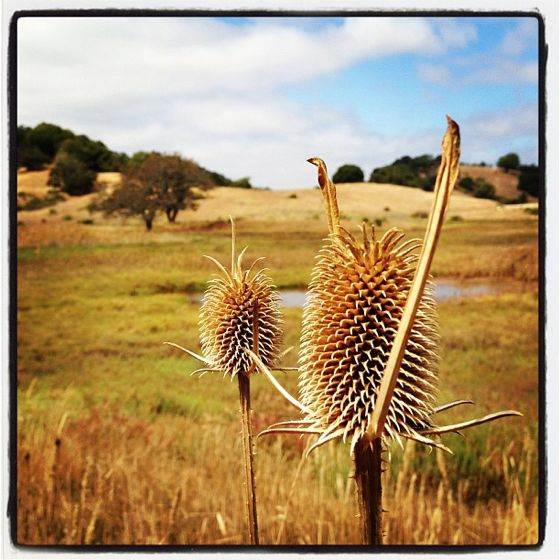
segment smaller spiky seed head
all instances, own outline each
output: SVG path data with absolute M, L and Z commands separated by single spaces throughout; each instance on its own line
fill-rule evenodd
M 258 258 L 249 269 L 243 271 L 241 266 L 243 252 L 236 261 L 232 258 L 232 272 L 228 271 L 216 261 L 212 259 L 219 267 L 221 274 L 210 281 L 202 302 L 199 324 L 200 328 L 200 341 L 204 356 L 208 359 L 213 369 L 219 370 L 231 376 L 240 375 L 250 375 L 254 370 L 254 364 L 246 350 L 254 350 L 268 367 L 274 366 L 279 353 L 281 338 L 281 328 L 280 297 L 263 270 L 253 271 Z

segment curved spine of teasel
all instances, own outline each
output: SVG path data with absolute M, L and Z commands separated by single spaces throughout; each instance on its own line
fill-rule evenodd
M 451 194 L 458 176 L 459 154 L 459 126 L 448 117 L 448 127 L 442 143 L 442 159 L 437 175 L 433 203 L 423 244 L 415 240 L 403 241 L 404 234 L 396 229 L 390 230 L 379 240 L 375 239 L 374 231 L 363 225 L 363 239 L 361 243 L 340 225 L 335 186 L 330 180 L 324 162 L 316 157 L 308 160 L 318 167 L 318 180 L 326 204 L 330 235 L 320 252 L 309 289 L 304 313 L 300 360 L 299 399 L 295 399 L 281 387 L 261 361 L 253 355 L 256 365 L 303 414 L 303 419 L 274 425 L 261 433 L 304 433 L 318 436 L 308 453 L 327 442 L 339 438 L 351 441 L 350 449 L 354 456 L 365 543 L 381 543 L 381 451 L 389 438 L 400 442 L 402 437 L 449 451 L 440 441 L 427 436 L 454 432 L 503 417 L 521 414 L 510 409 L 480 418 L 447 426 L 438 426 L 434 417 L 439 412 L 471 401 L 458 401 L 435 407 L 436 394 L 439 338 L 429 271 Z
M 251 350 L 262 362 L 263 366 L 273 369 L 278 358 L 281 339 L 281 316 L 279 308 L 280 297 L 263 270 L 255 267 L 263 258 L 258 259 L 247 269 L 243 270 L 242 261 L 245 248 L 237 257 L 235 247 L 235 226 L 231 219 L 232 229 L 231 270 L 227 269 L 213 257 L 207 257 L 218 266 L 219 276 L 211 280 L 203 298 L 199 321 L 202 356 L 176 345 L 172 344 L 203 363 L 204 367 L 197 371 L 203 373 L 210 371 L 222 372 L 232 378 L 237 377 L 239 389 L 246 496 L 248 537 L 251 544 L 259 545 L 258 525 L 253 456 L 250 394 L 250 377 L 255 371 L 255 363 L 246 351 Z

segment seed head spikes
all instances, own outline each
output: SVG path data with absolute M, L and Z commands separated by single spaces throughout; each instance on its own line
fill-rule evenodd
M 205 365 L 198 372 L 217 371 L 238 380 L 240 401 L 248 532 L 251 544 L 259 544 L 253 461 L 250 392 L 250 377 L 255 371 L 254 362 L 248 352 L 257 357 L 266 368 L 273 368 L 278 358 L 281 339 L 281 316 L 279 308 L 280 298 L 262 269 L 255 268 L 262 259 L 257 259 L 248 269 L 243 270 L 242 261 L 245 248 L 237 257 L 235 247 L 235 227 L 232 219 L 232 251 L 230 272 L 213 257 L 207 257 L 218 266 L 219 276 L 211 280 L 203 298 L 199 321 L 202 356 L 172 343 Z
M 235 260 L 235 234 L 232 228 L 232 256 L 231 273 L 212 257 L 207 257 L 218 266 L 220 276 L 211 280 L 203 298 L 199 321 L 201 346 L 204 355 L 213 368 L 233 377 L 237 375 L 250 375 L 255 369 L 253 362 L 245 350 L 256 348 L 263 362 L 269 367 L 274 366 L 277 358 L 281 335 L 281 317 L 279 307 L 280 298 L 262 269 L 255 271 L 255 265 L 263 259 L 258 259 L 246 270 L 242 271 L 242 260 L 245 249 Z
M 320 438 L 341 436 L 351 440 L 351 449 L 366 433 L 372 413 L 376 395 L 412 282 L 418 258 L 414 251 L 421 245 L 416 241 L 402 242 L 405 234 L 393 228 L 380 239 L 376 239 L 374 228 L 363 226 L 363 244 L 340 226 L 337 234 L 331 236 L 321 251 L 309 288 L 309 297 L 304 313 L 301 346 L 300 400 L 326 430 Z M 385 429 L 386 436 L 399 440 L 400 435 L 414 435 L 433 426 L 431 418 L 435 404 L 438 360 L 437 351 L 439 338 L 432 289 L 430 285 L 421 300 L 417 317 L 406 350 L 394 397 L 390 406 Z
M 262 433 L 305 433 L 315 435 L 317 439 L 308 453 L 327 442 L 339 438 L 349 442 L 355 461 L 365 541 L 369 543 L 380 543 L 380 479 L 382 443 L 405 438 L 450 451 L 440 441 L 429 437 L 457 431 L 505 416 L 520 415 L 517 411 L 503 411 L 477 419 L 448 426 L 438 426 L 435 417 L 438 412 L 471 401 L 456 401 L 436 408 L 439 334 L 429 271 L 451 194 L 458 175 L 460 137 L 458 125 L 448 118 L 448 127 L 442 143 L 442 158 L 435 185 L 435 195 L 423 243 L 413 240 L 404 241 L 404 234 L 397 229 L 390 230 L 378 240 L 373 229 L 363 225 L 361 242 L 341 227 L 335 188 L 321 159 L 313 158 L 308 161 L 318 167 L 318 180 L 326 205 L 330 234 L 318 256 L 303 313 L 300 360 L 299 399 L 294 399 L 280 386 L 281 391 L 304 415 L 302 419 L 273 425 Z M 272 374 L 261 360 L 253 356 L 258 367 L 273 381 Z

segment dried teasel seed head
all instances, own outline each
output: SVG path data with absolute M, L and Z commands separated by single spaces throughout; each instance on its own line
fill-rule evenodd
M 203 353 L 211 368 L 222 371 L 230 376 L 241 375 L 250 375 L 255 369 L 254 363 L 246 350 L 253 350 L 268 367 L 273 367 L 278 356 L 281 339 L 281 330 L 280 297 L 263 269 L 255 270 L 255 265 L 263 259 L 258 259 L 246 270 L 242 269 L 243 251 L 236 260 L 235 253 L 235 234 L 232 220 L 232 266 L 230 271 L 213 259 L 219 268 L 221 274 L 210 281 L 202 302 L 199 324 L 200 328 L 200 340 Z
M 308 417 L 325 433 L 337 432 L 345 439 L 350 437 L 354 443 L 365 434 L 376 400 L 376 396 L 413 278 L 418 256 L 419 240 L 402 241 L 405 235 L 397 229 L 391 229 L 380 239 L 376 239 L 374 229 L 363 224 L 363 243 L 341 227 L 332 234 L 320 252 L 313 273 L 303 314 L 302 344 L 300 354 L 300 402 L 309 410 Z M 431 427 L 436 397 L 439 335 L 431 284 L 423 294 L 401 367 L 394 396 L 391 402 L 383 436 L 411 435 Z
M 448 126 L 442 142 L 442 157 L 434 188 L 434 199 L 423 244 L 416 240 L 401 242 L 405 234 L 394 228 L 377 241 L 373 230 L 363 225 L 363 242 L 359 242 L 341 226 L 335 186 L 329 178 L 325 164 L 319 157 L 307 160 L 318 167 L 318 180 L 326 206 L 330 235 L 320 253 L 313 274 L 304 311 L 300 356 L 300 399 L 296 399 L 283 388 L 256 355 L 252 356 L 256 364 L 283 396 L 303 413 L 303 419 L 273 424 L 260 434 L 293 433 L 316 435 L 317 439 L 307 453 L 338 437 L 351 438 L 351 453 L 359 442 L 371 448 L 378 438 L 400 440 L 401 435 L 432 447 L 450 450 L 439 441 L 425 436 L 439 436 L 510 416 L 522 416 L 516 410 L 506 410 L 450 425 L 437 425 L 433 416 L 441 411 L 473 401 L 459 400 L 435 407 L 438 362 L 437 349 L 439 336 L 429 271 L 451 194 L 458 176 L 460 149 L 459 126 L 448 116 Z

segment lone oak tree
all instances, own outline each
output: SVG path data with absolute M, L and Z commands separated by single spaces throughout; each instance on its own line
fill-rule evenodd
M 153 152 L 145 155 L 128 165 L 121 186 L 95 206 L 107 214 L 117 213 L 125 216 L 140 215 L 144 221 L 147 230 L 151 230 L 154 219 L 158 211 L 165 212 L 169 222 L 174 222 L 180 210 L 187 209 L 196 209 L 196 200 L 202 197 L 193 187 L 204 190 L 213 186 L 213 182 L 209 174 L 197 166 L 194 162 L 184 159 L 177 155 L 165 155 Z
M 201 196 L 194 192 L 193 187 L 198 187 L 203 189 L 211 187 L 213 183 L 208 173 L 200 169 L 194 162 L 184 159 L 177 155 L 164 155 L 156 153 L 150 153 L 140 164 L 130 166 L 127 172 L 127 178 L 132 179 L 149 188 L 157 195 L 158 208 L 165 212 L 169 222 L 174 222 L 180 210 L 196 208 L 195 200 Z

